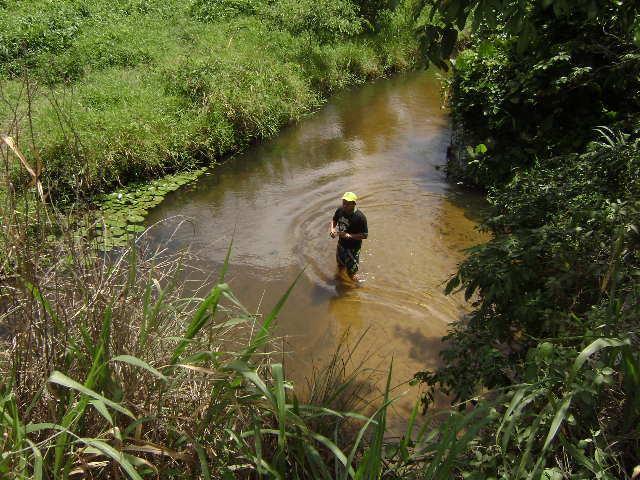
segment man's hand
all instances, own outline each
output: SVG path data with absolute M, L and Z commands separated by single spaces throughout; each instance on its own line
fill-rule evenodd
M 330 236 L 331 238 L 335 238 L 337 232 L 335 228 L 331 228 L 330 231 Z

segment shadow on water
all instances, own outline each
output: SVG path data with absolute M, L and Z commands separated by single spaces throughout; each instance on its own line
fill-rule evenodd
M 463 250 L 486 239 L 474 228 L 483 203 L 481 197 L 448 183 L 442 168 L 450 135 L 448 115 L 441 108 L 438 82 L 431 74 L 422 72 L 385 80 L 337 95 L 318 113 L 284 130 L 279 136 L 238 155 L 206 174 L 193 185 L 170 196 L 149 216 L 150 223 L 172 216 L 189 217 L 190 225 L 174 233 L 171 222 L 162 223 L 153 231 L 151 242 L 167 241 L 171 249 L 190 247 L 201 260 L 200 270 L 214 272 L 223 262 L 230 239 L 235 239 L 228 278 L 233 289 L 244 304 L 267 312 L 304 267 L 304 273 L 279 317 L 277 333 L 287 336 L 289 374 L 299 383 L 311 374 L 314 364 L 330 357 L 344 331 L 369 331 L 362 347 L 371 353 L 370 364 L 387 367 L 394 357 L 394 383 L 403 384 L 416 372 L 437 365 L 441 338 L 450 323 L 461 316 L 467 307 L 459 296 L 443 296 L 443 286 L 463 258 Z M 344 191 L 355 191 L 359 196 L 359 208 L 368 216 L 369 238 L 362 243 L 360 272 L 365 281 L 359 289 L 335 280 L 335 240 L 328 238 L 329 223 Z M 416 390 L 395 406 L 404 415 L 412 408 Z
M 447 194 L 447 200 L 454 205 L 459 208 L 464 212 L 465 217 L 475 223 L 481 223 L 490 215 L 490 205 L 483 196 L 484 194 L 480 191 L 475 191 L 471 192 L 468 188 L 456 185 L 451 187 L 450 191 Z
M 411 358 L 417 361 L 426 362 L 434 366 L 438 361 L 438 355 L 443 346 L 440 337 L 429 337 L 417 328 L 405 327 L 397 325 L 394 330 L 397 336 L 404 339 L 409 346 L 407 354 Z

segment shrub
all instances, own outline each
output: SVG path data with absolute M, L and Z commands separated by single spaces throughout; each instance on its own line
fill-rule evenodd
M 266 6 L 262 12 L 263 16 L 279 28 L 287 30 L 296 36 L 306 32 L 312 33 L 321 43 L 335 42 L 345 38 L 354 36 L 362 32 L 363 26 L 355 6 L 349 0 L 279 0 Z

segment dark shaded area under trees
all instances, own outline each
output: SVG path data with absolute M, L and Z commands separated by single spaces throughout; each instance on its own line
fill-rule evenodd
M 479 406 L 490 404 L 496 409 L 496 417 L 462 448 L 457 472 L 469 472 L 470 478 L 629 478 L 640 461 L 638 450 L 640 439 L 640 358 L 638 350 L 640 211 L 640 13 L 636 2 L 547 0 L 541 1 L 426 1 L 429 13 L 420 34 L 429 61 L 446 69 L 456 41 L 459 45 L 450 82 L 450 108 L 464 148 L 458 150 L 458 162 L 452 162 L 451 174 L 487 190 L 492 209 L 483 226 L 494 236 L 489 243 L 475 247 L 447 286 L 447 291 L 462 289 L 476 307 L 469 318 L 452 326 L 440 370 L 418 373 L 417 378 L 431 387 L 445 390 L 462 402 L 479 396 Z

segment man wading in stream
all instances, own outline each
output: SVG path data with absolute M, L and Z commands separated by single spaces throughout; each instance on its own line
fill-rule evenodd
M 356 274 L 359 266 L 359 256 L 362 240 L 368 237 L 367 221 L 365 216 L 360 210 L 356 209 L 357 195 L 352 192 L 346 192 L 342 198 L 342 207 L 338 208 L 333 217 L 330 227 L 330 234 L 331 238 L 339 237 L 336 254 L 336 258 L 338 266 L 341 272 L 345 270 L 350 278 L 354 281 L 361 281 Z

